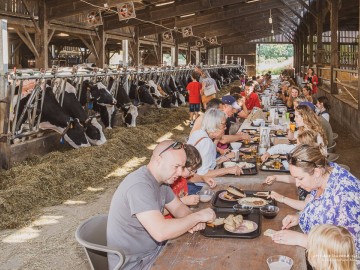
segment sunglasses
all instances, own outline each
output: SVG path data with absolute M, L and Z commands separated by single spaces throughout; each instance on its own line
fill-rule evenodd
M 186 147 L 185 146 L 182 142 L 175 141 L 177 142 L 174 142 L 174 143 L 170 145 L 162 151 L 160 152 L 159 156 L 165 152 L 170 149 L 179 150 Z
M 293 157 L 292 154 L 293 153 L 289 153 L 287 154 L 286 155 L 286 156 L 288 163 L 294 165 L 298 162 L 302 162 L 312 164 L 316 167 L 318 167 L 315 162 L 301 159 Z

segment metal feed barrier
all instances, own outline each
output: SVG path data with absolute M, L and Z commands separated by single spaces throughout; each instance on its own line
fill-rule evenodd
M 101 70 L 97 69 L 89 70 L 81 70 L 76 67 L 66 70 L 58 70 L 56 67 L 47 71 L 40 71 L 26 70 L 13 72 L 8 75 L 8 79 L 11 83 L 9 86 L 10 102 L 7 103 L 9 114 L 5 118 L 5 122 L 8 123 L 5 135 L 0 133 L 0 138 L 11 143 L 18 138 L 24 138 L 38 134 L 42 107 L 44 100 L 44 96 L 45 84 L 48 84 L 55 89 L 54 93 L 61 107 L 63 103 L 63 98 L 59 100 L 65 90 L 66 82 L 69 81 L 75 85 L 77 96 L 80 101 L 83 80 L 88 80 L 94 82 L 101 82 L 107 86 L 111 77 L 114 79 L 112 90 L 111 94 L 116 97 L 119 84 L 122 84 L 127 94 L 129 94 L 130 85 L 134 83 L 137 85 L 139 81 L 144 81 L 153 80 L 155 84 L 168 83 L 172 76 L 174 80 L 178 80 L 182 76 L 188 76 L 192 71 L 193 67 L 171 67 L 161 68 L 157 67 L 132 69 L 130 68 L 114 70 L 106 68 Z M 23 85 L 25 80 L 35 80 L 35 86 L 29 95 L 31 95 L 22 111 L 19 111 L 21 98 L 15 98 L 17 92 L 20 96 L 23 90 Z M 237 65 L 224 65 L 220 66 L 213 66 L 203 67 L 202 70 L 215 71 L 221 68 L 225 68 L 230 70 L 239 69 L 244 72 L 243 68 Z M 24 121 L 29 126 L 25 132 L 22 128 Z

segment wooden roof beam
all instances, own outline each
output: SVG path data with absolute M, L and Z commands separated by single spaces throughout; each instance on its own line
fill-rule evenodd
M 136 18 L 125 21 L 119 21 L 117 14 L 109 16 L 105 21 L 104 27 L 106 31 L 107 30 L 115 29 L 128 26 L 132 26 L 140 24 L 144 21 L 157 21 L 175 17 L 192 13 L 196 13 L 201 11 L 205 11 L 214 8 L 220 8 L 224 6 L 233 5 L 239 4 L 240 1 L 245 3 L 245 0 L 203 0 L 199 1 L 189 0 L 183 0 L 170 5 L 159 7 L 150 7 L 136 12 Z M 263 0 L 269 2 L 271 0 Z
M 282 3 L 277 2 L 273 3 L 273 2 L 268 1 L 266 2 L 259 2 L 255 7 L 251 5 L 242 3 L 237 5 L 232 5 L 231 7 L 204 13 L 195 16 L 184 18 L 175 18 L 170 22 L 165 22 L 155 21 L 159 24 L 163 25 L 165 27 L 156 26 L 148 24 L 143 25 L 140 30 L 141 36 L 151 35 L 158 33 L 163 32 L 169 28 L 172 29 L 176 27 L 196 26 L 204 24 L 207 24 L 239 17 L 240 16 L 247 16 L 256 14 L 267 11 L 271 8 L 278 7 L 283 7 Z
M 299 4 L 305 8 L 312 16 L 314 16 L 315 19 L 317 19 L 317 15 L 316 12 L 311 9 L 309 5 L 302 0 L 296 0 Z

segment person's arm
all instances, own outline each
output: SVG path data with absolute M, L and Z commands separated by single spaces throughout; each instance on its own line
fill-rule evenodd
M 203 95 L 204 95 L 204 90 L 206 86 L 206 82 L 204 80 L 202 83 L 202 87 L 200 91 L 200 94 Z
M 274 146 L 269 148 L 267 151 L 270 155 L 278 154 L 283 155 L 288 153 L 292 151 L 296 146 L 297 145 L 291 144 L 278 144 Z
M 181 235 L 195 227 L 198 223 L 207 222 L 211 222 L 215 220 L 216 216 L 213 210 L 209 208 L 206 208 L 198 212 L 189 214 L 184 217 L 171 219 L 165 219 L 161 212 L 157 210 L 153 210 L 139 213 L 136 216 L 140 222 L 151 236 L 158 242 L 163 242 L 163 241 L 175 238 Z M 179 215 L 183 214 L 188 211 L 190 211 L 187 206 L 181 203 L 182 207 L 177 205 L 177 203 L 173 201 L 166 205 L 166 207 L 172 215 Z M 185 206 L 188 210 L 181 209 Z
M 307 202 L 294 199 L 289 198 L 278 193 L 274 191 L 272 191 L 269 197 L 276 200 L 278 202 L 283 203 L 295 209 L 300 211 L 304 209 L 307 203 Z
M 223 135 L 219 142 L 223 144 L 227 144 L 232 142 L 236 142 L 240 140 L 246 139 L 250 139 L 250 135 L 249 135 L 246 133 L 241 132 L 233 135 Z
M 239 175 L 243 172 L 239 166 L 235 166 L 233 167 L 210 170 L 204 175 L 195 174 L 191 179 L 190 181 L 193 182 L 202 182 L 207 178 L 213 178 L 226 175 L 226 174 Z
M 295 178 L 290 175 L 271 175 L 273 176 L 269 176 L 265 179 L 264 183 L 270 185 L 274 183 L 276 180 L 276 182 L 291 183 L 295 183 Z

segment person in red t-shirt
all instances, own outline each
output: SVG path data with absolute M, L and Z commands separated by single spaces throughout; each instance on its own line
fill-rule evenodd
M 257 94 L 253 92 L 254 88 L 251 81 L 250 81 L 246 83 L 245 88 L 245 92 L 242 92 L 241 95 L 246 97 L 245 103 L 248 110 L 252 110 L 255 106 L 256 107 L 260 108 L 261 107 L 259 98 Z
M 203 85 L 196 80 L 199 78 L 199 74 L 195 71 L 193 71 L 191 75 L 192 82 L 189 83 L 186 88 L 188 90 L 189 94 L 189 101 L 190 121 L 190 127 L 192 127 L 195 121 L 199 115 L 201 99 L 200 89 L 201 90 Z
M 199 204 L 199 195 L 188 195 L 188 186 L 187 181 L 191 179 L 195 174 L 198 168 L 200 168 L 202 164 L 201 156 L 198 150 L 192 145 L 187 144 L 183 146 L 186 153 L 186 161 L 185 166 L 183 170 L 182 176 L 171 185 L 171 187 L 175 195 L 179 197 L 182 202 L 186 205 L 191 206 Z M 165 211 L 165 218 L 172 218 L 172 216 Z

